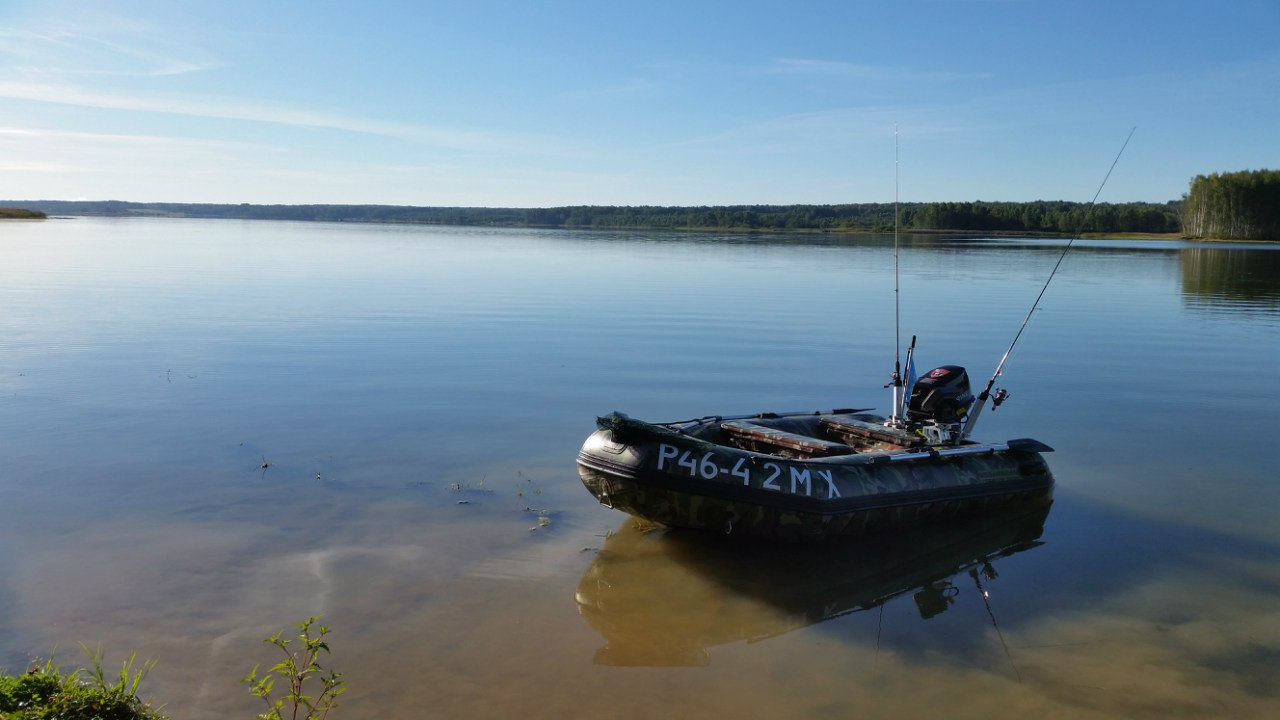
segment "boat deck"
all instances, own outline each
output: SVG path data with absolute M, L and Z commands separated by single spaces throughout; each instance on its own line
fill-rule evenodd
M 686 432 L 708 441 L 747 450 L 798 459 L 819 458 L 870 452 L 890 452 L 924 447 L 925 439 L 919 434 L 908 430 L 884 426 L 884 419 L 873 415 L 853 414 L 815 414 L 798 416 L 766 416 L 726 420 L 711 419 Z

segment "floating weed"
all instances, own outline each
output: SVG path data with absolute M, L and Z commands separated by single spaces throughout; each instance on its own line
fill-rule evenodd
M 538 496 L 542 495 L 542 489 L 534 483 L 532 479 L 522 473 L 524 472 L 517 471 L 516 490 L 517 497 L 522 501 L 522 512 L 536 513 L 538 517 L 538 524 L 531 527 L 530 532 L 549 527 L 551 523 L 552 510 L 548 508 L 534 508 L 529 501 L 531 496 Z
M 493 491 L 484 488 L 487 476 L 482 476 L 481 480 L 464 483 L 452 482 L 449 486 L 450 490 L 460 493 L 465 489 L 468 493 L 489 494 Z
M 527 503 L 523 508 L 524 511 L 532 511 L 532 508 L 528 506 L 527 501 L 529 495 L 537 496 L 542 494 L 541 488 L 533 484 L 530 478 L 524 476 L 522 472 L 517 471 L 517 497 Z M 525 484 L 521 486 L 520 481 L 521 479 Z

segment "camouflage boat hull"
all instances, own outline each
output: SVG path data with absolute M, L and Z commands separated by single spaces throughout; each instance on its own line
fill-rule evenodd
M 930 446 L 907 438 L 881 437 L 874 429 L 881 417 L 837 411 L 802 415 L 753 417 L 750 423 L 724 421 L 719 417 L 668 425 L 649 424 L 616 413 L 598 420 L 599 429 L 588 437 L 578 456 L 579 474 L 585 486 L 602 504 L 663 525 L 785 540 L 814 540 L 968 514 L 1051 494 L 1054 479 L 1041 454 L 1053 449 L 1030 438 L 997 443 Z M 861 444 L 846 436 L 849 445 L 831 439 L 831 427 L 866 426 L 875 437 Z M 740 433 L 745 424 L 755 433 L 746 441 Z

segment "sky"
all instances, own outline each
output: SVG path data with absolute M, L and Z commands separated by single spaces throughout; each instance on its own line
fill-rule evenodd
M 0 1 L 0 198 L 278 204 L 343 203 L 434 206 L 693 205 L 961 201 L 1091 200 L 1132 128 L 1138 128 L 1098 199 L 1105 202 L 1178 200 L 1196 174 L 1280 167 L 1280 0 L 785 0 L 603 2 L 599 0 L 448 1 L 136 0 Z

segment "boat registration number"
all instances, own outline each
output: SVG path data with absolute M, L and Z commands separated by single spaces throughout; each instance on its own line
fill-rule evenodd
M 813 469 L 769 461 L 757 464 L 745 457 L 723 458 L 713 451 L 707 451 L 699 455 L 691 450 L 684 450 L 662 442 L 657 449 L 657 470 L 668 472 L 685 472 L 691 477 L 713 480 L 724 478 L 737 478 L 743 486 L 799 495 L 824 497 L 828 499 L 840 497 L 831 469 Z

